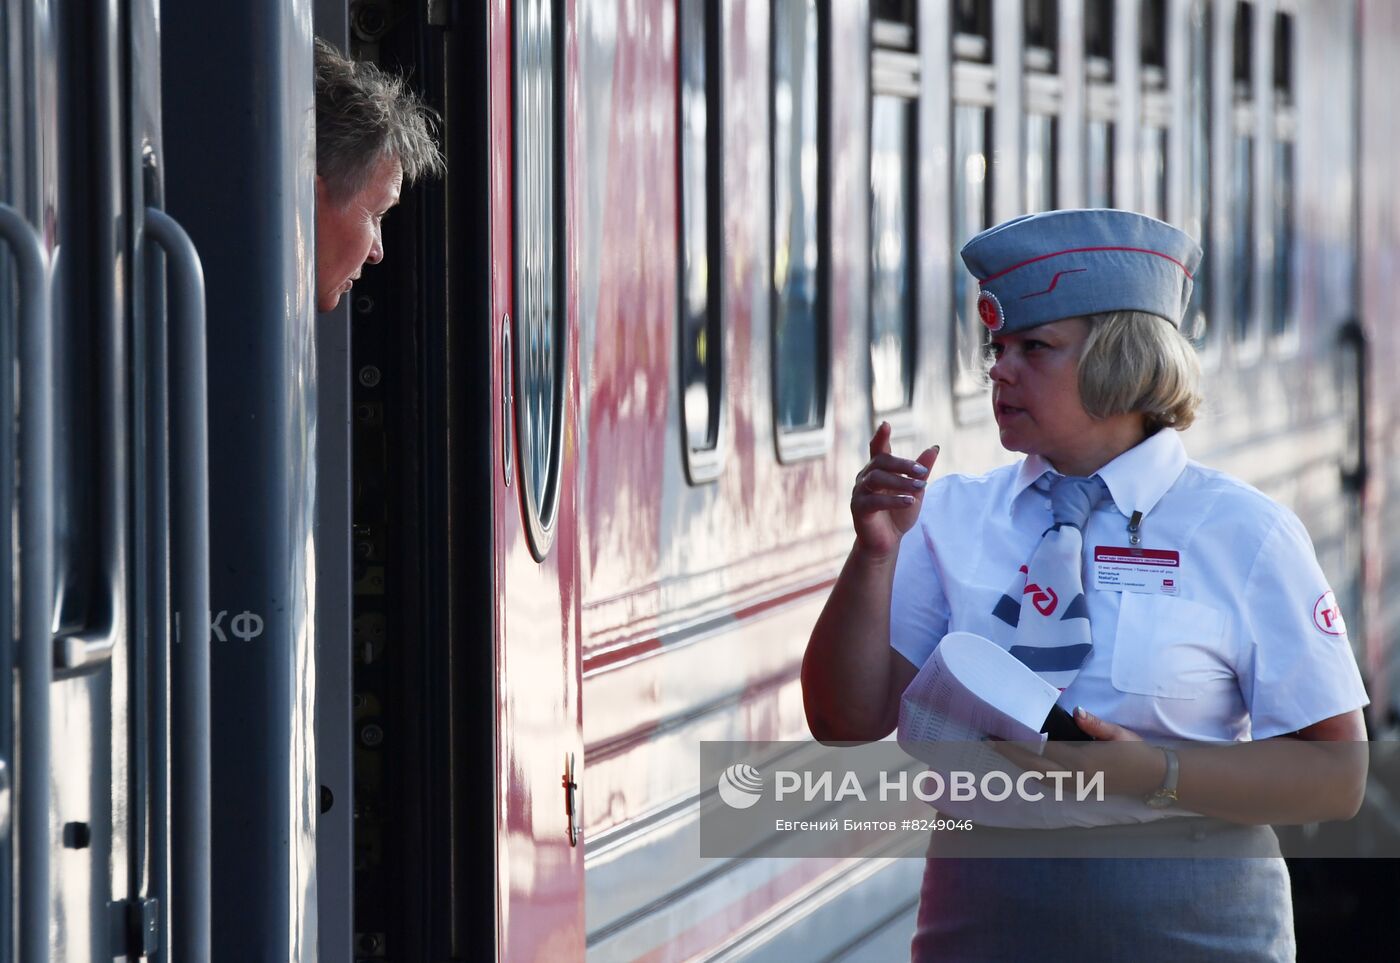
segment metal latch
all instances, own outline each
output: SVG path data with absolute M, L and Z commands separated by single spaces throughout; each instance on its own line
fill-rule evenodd
M 578 799 L 578 786 L 574 762 L 574 753 L 570 752 L 566 759 L 566 766 L 562 782 L 565 794 L 567 829 L 567 835 L 571 846 L 577 846 L 582 831 Z

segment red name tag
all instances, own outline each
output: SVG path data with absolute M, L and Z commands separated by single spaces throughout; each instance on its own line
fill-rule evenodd
M 1176 595 L 1180 592 L 1180 551 L 1131 547 L 1097 546 L 1094 550 L 1094 586 L 1100 590 Z
M 1095 562 L 1103 562 L 1170 567 L 1180 567 L 1180 552 L 1173 550 L 1165 550 L 1134 548 L 1123 548 L 1099 546 L 1095 548 Z

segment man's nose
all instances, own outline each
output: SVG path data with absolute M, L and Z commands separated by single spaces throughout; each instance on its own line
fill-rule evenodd
M 382 242 L 380 238 L 376 237 L 366 257 L 366 262 L 370 264 L 377 264 L 382 261 L 384 255 Z

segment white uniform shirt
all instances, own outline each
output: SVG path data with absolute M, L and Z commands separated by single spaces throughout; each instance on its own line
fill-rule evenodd
M 1095 646 L 1076 679 L 1060 697 L 1062 706 L 1081 706 L 1150 740 L 1238 741 L 1278 736 L 1368 704 L 1344 625 L 1305 529 L 1293 513 L 1239 480 L 1188 460 L 1176 431 L 1161 430 L 1099 470 L 1113 500 L 1100 504 L 1084 527 L 1084 584 Z M 1051 523 L 1048 497 L 1033 485 L 1051 466 L 1034 455 L 981 476 L 946 475 L 928 486 L 917 524 L 904 536 L 897 562 L 891 611 L 891 645 L 909 661 L 921 667 L 946 632 L 965 629 L 1001 641 L 1010 633 L 991 613 Z M 1129 592 L 1095 587 L 1095 549 L 1129 547 L 1128 519 L 1140 510 L 1140 548 L 1180 553 L 1169 591 Z

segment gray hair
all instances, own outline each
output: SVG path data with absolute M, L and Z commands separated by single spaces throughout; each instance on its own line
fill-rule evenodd
M 317 170 L 334 201 L 345 202 L 365 187 L 381 160 L 390 156 L 400 163 L 405 180 L 410 183 L 422 175 L 440 175 L 446 166 L 433 137 L 437 116 L 409 89 L 401 78 L 387 74 L 371 63 L 354 61 L 341 56 L 333 46 L 317 37 L 315 47 L 316 150 Z
M 1090 326 L 1078 367 L 1080 397 L 1085 410 L 1097 419 L 1132 412 L 1143 412 L 1148 434 L 1167 427 L 1182 431 L 1193 423 L 1202 400 L 1199 389 L 1200 365 L 1194 348 L 1183 333 L 1164 318 L 1136 311 L 1117 311 L 1085 317 Z

